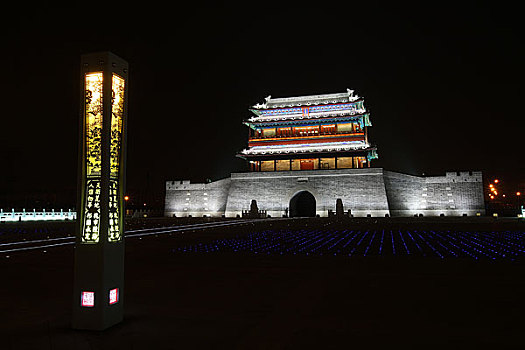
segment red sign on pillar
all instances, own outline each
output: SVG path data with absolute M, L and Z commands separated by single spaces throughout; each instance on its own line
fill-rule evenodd
M 83 291 L 81 295 L 81 306 L 84 307 L 94 307 L 94 294 L 96 293 L 89 291 Z
M 114 288 L 116 289 L 111 289 L 109 292 L 109 303 L 110 305 L 114 304 L 118 302 L 118 288 Z

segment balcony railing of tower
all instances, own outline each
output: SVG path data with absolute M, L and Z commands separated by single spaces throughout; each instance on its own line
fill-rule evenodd
M 315 143 L 290 144 L 268 145 L 259 145 L 251 147 L 240 152 L 241 155 L 248 155 L 281 154 L 305 153 L 316 152 L 342 152 L 373 149 L 365 140 L 351 140 L 349 141 L 337 142 Z
M 343 131 L 330 131 L 322 132 L 313 130 L 311 131 L 301 131 L 293 133 L 291 132 L 278 132 L 272 135 L 265 135 L 262 133 L 255 133 L 252 135 L 250 135 L 250 140 L 265 139 L 281 139 L 302 137 L 323 136 L 340 136 L 344 135 L 353 136 L 364 136 L 364 132 L 361 130 L 357 130 L 353 132 Z
M 340 142 L 363 141 L 366 139 L 364 134 L 343 134 L 341 135 L 327 135 L 323 136 L 315 135 L 295 137 L 281 138 L 268 138 L 250 139 L 248 143 L 249 147 L 257 146 L 274 145 L 305 144 L 331 143 L 336 142 Z
M 270 128 L 274 128 L 283 129 L 292 127 L 315 126 L 321 126 L 340 124 L 347 124 L 352 123 L 358 125 L 362 128 L 366 126 L 371 126 L 370 116 L 367 112 L 366 114 L 338 116 L 331 116 L 324 118 L 294 118 L 279 120 L 262 120 L 254 121 L 246 120 L 243 124 L 247 125 L 253 131 Z

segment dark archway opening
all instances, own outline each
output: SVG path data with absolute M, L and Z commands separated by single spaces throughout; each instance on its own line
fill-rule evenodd
M 306 191 L 301 191 L 291 198 L 289 208 L 290 213 L 290 217 L 315 217 L 316 213 L 316 201 L 314 196 L 310 192 Z

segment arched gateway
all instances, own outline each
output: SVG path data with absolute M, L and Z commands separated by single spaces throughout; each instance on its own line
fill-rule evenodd
M 290 217 L 315 217 L 316 213 L 316 201 L 314 196 L 310 192 L 306 191 L 301 191 L 296 194 L 291 198 L 289 206 L 290 213 Z

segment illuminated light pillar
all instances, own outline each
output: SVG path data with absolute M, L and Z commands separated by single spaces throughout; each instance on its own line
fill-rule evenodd
M 75 254 L 72 327 L 76 329 L 102 330 L 122 321 L 123 317 L 124 285 L 124 195 L 125 188 L 128 70 L 128 62 L 109 52 L 83 55 L 81 59 L 81 100 L 78 183 L 77 228 Z

